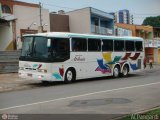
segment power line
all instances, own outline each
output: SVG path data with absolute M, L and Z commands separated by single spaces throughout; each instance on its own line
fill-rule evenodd
M 41 3 L 48 6 L 58 7 L 56 8 L 62 8 L 69 9 L 72 10 L 77 8 L 73 8 L 62 6 L 60 6 L 51 4 Z
M 42 26 L 42 9 L 41 2 L 39 2 L 40 12 L 40 26 Z

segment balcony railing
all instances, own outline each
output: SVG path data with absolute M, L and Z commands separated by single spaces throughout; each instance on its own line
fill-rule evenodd
M 92 25 L 91 26 L 91 32 L 96 34 L 109 35 L 113 35 L 113 30 L 108 28 L 98 26 Z

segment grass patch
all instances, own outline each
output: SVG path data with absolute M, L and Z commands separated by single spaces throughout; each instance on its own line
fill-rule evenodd
M 160 108 L 153 110 L 140 114 L 135 114 L 129 115 L 126 117 L 119 119 L 122 120 L 160 120 Z

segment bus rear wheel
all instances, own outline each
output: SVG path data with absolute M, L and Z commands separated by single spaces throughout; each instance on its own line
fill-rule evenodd
M 113 70 L 113 76 L 114 78 L 118 78 L 120 73 L 120 68 L 117 66 L 115 66 Z
M 129 76 L 128 75 L 128 73 L 129 69 L 127 65 L 126 64 L 123 68 L 122 72 L 122 76 L 125 77 Z
M 75 71 L 72 69 L 68 69 L 65 74 L 65 77 L 64 82 L 66 83 L 70 83 L 75 81 L 76 77 Z

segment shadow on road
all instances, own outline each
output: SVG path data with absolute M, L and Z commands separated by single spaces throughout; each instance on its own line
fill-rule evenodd
M 98 82 L 102 81 L 106 81 L 117 80 L 126 80 L 130 78 L 142 76 L 144 75 L 138 74 L 129 74 L 128 77 L 124 77 L 114 78 L 110 76 L 108 77 L 102 77 L 96 78 L 84 79 L 78 80 L 72 83 L 68 84 L 67 84 L 62 81 L 58 82 L 60 81 L 52 82 L 40 82 L 36 83 L 38 82 L 34 83 L 28 83 L 29 86 L 33 88 L 36 87 L 45 87 L 56 86 L 60 86 L 74 84 L 79 84 L 84 83 L 95 82 L 100 81 Z

